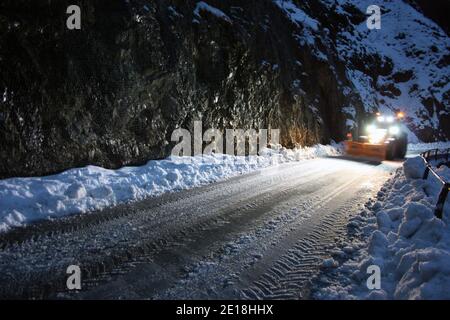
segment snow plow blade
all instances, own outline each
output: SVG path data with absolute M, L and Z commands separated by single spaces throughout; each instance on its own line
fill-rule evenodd
M 350 141 L 346 141 L 346 153 L 351 156 L 369 158 L 379 160 L 386 160 L 386 144 L 373 144 L 360 142 Z

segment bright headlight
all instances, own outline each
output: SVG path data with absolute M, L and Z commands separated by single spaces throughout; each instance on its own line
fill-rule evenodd
M 393 135 L 397 135 L 400 131 L 399 127 L 397 126 L 391 126 L 389 129 L 389 133 Z
M 376 129 L 376 130 L 369 134 L 369 142 L 373 144 L 379 144 L 383 142 L 385 140 L 386 136 L 387 130 L 383 129 Z
M 375 125 L 371 124 L 372 125 L 368 125 L 366 129 L 368 133 L 372 133 L 376 131 L 376 129 L 377 129 Z
M 394 122 L 394 117 L 392 116 L 388 116 L 386 119 L 387 122 L 390 123 Z

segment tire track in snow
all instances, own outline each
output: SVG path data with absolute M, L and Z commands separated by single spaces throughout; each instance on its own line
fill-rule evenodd
M 335 239 L 345 232 L 345 227 L 347 223 L 351 212 L 356 212 L 359 196 L 335 210 L 331 210 L 322 220 L 319 224 L 315 225 L 310 232 L 299 241 L 265 273 L 259 277 L 263 280 L 254 281 L 250 287 L 242 290 L 243 297 L 250 299 L 302 299 L 309 298 L 312 278 L 316 275 L 320 268 L 322 260 L 330 256 L 328 250 Z M 330 209 L 326 205 L 324 209 Z
M 228 257 L 224 251 L 231 240 L 244 234 L 254 234 L 260 243 L 251 240 L 247 243 L 249 256 L 253 253 L 252 247 L 277 245 L 273 234 L 287 235 L 305 221 L 305 214 L 299 217 L 299 212 L 288 212 L 293 203 L 301 203 L 303 209 L 323 206 L 323 194 L 328 195 L 346 179 L 345 174 L 360 175 L 367 166 L 350 164 L 341 160 L 321 159 L 297 164 L 289 164 L 263 170 L 259 173 L 242 176 L 204 187 L 173 194 L 111 209 L 111 217 L 106 216 L 109 211 L 93 214 L 93 218 L 73 217 L 63 222 L 49 223 L 48 227 L 35 228 L 23 233 L 15 240 L 14 235 L 4 241 L 4 247 L 0 251 L 0 296 L 33 297 L 55 297 L 55 293 L 64 289 L 66 275 L 65 266 L 76 263 L 82 266 L 86 289 L 95 293 L 95 289 L 111 283 L 122 288 L 127 286 L 122 279 L 145 278 L 156 287 L 140 291 L 131 287 L 128 297 L 132 298 L 172 296 L 169 289 L 182 283 L 192 267 L 210 257 L 221 263 L 230 257 L 231 269 L 237 273 L 248 267 L 244 258 L 242 262 L 234 256 Z M 223 295 L 236 297 L 241 294 L 235 290 Z M 310 209 L 310 217 L 318 209 Z M 276 291 L 272 289 L 265 293 L 269 295 Z M 286 246 L 282 246 L 280 252 L 285 251 Z M 296 284 L 288 283 L 293 289 Z M 72 299 L 78 295 L 68 295 Z M 275 273 L 284 271 L 279 268 Z
M 250 274 L 251 280 L 257 272 L 251 265 L 245 267 L 245 256 L 252 256 L 251 252 L 262 243 L 267 244 L 271 239 L 278 238 L 278 244 L 271 250 L 260 249 L 258 253 L 265 251 L 263 255 L 268 258 L 268 263 L 258 261 L 256 265 L 261 265 L 263 271 L 267 270 L 286 248 L 296 244 L 299 235 L 307 239 L 294 248 L 299 252 L 299 248 L 311 253 L 309 257 L 296 256 L 292 254 L 284 260 L 280 260 L 280 265 L 285 267 L 271 269 L 270 273 L 261 275 L 263 280 L 258 279 L 252 288 L 260 293 L 252 297 L 268 298 L 283 297 L 298 298 L 300 290 L 285 292 L 278 292 L 270 286 L 270 282 L 275 283 L 286 283 L 292 289 L 298 289 L 299 284 L 292 281 L 296 279 L 310 279 L 312 271 L 316 271 L 323 250 L 317 245 L 319 239 L 323 240 L 322 233 L 331 226 L 344 226 L 353 203 L 350 199 L 356 201 L 360 200 L 361 194 L 353 194 L 358 190 L 357 186 L 361 184 L 356 181 L 362 177 L 358 175 L 351 181 L 340 185 L 339 179 L 334 179 L 335 184 L 330 188 L 336 188 L 335 192 L 330 192 L 324 188 L 323 193 L 327 195 L 324 199 L 316 199 L 316 205 L 309 209 L 316 214 L 311 220 L 298 219 L 284 223 L 271 233 L 266 233 L 264 237 L 257 236 L 253 238 L 248 251 L 244 248 L 236 253 L 240 262 L 236 264 L 236 259 L 231 258 L 228 262 L 225 254 L 225 258 L 214 256 L 212 262 L 219 260 L 221 265 L 215 270 L 207 270 L 208 274 L 194 275 L 194 279 L 184 279 L 181 284 L 175 284 L 173 288 L 158 296 L 157 298 L 177 298 L 194 299 L 211 298 L 215 299 L 249 297 L 249 295 L 245 296 L 244 291 L 228 290 L 220 290 L 222 274 L 240 274 L 240 278 L 245 278 L 245 273 Z M 202 284 L 212 287 L 219 288 L 219 294 L 214 289 L 206 295 L 201 292 L 187 294 L 178 289 L 182 287 L 202 287 Z M 325 202 L 333 200 L 340 194 L 346 194 L 341 200 L 342 205 L 346 204 L 342 210 L 334 210 L 335 201 L 327 207 Z M 245 287 L 249 285 L 246 281 L 231 279 L 224 279 L 223 282 L 231 282 L 234 288 L 239 287 Z M 310 267 L 311 271 L 285 268 L 290 262 L 292 266 L 293 261 L 304 265 L 305 269 Z M 328 245 L 334 242 L 335 233 L 331 233 L 325 241 Z M 319 222 L 323 222 L 315 232 L 310 231 Z M 287 272 L 292 272 L 294 277 L 286 277 Z M 328 218 L 324 220 L 324 214 L 332 212 Z M 335 223 L 337 218 L 341 218 L 342 224 Z M 286 234 L 292 239 L 286 241 Z M 322 208 L 320 212 L 316 212 L 317 208 Z M 281 213 L 275 210 L 275 216 Z M 381 177 L 380 183 L 386 177 Z M 347 179 L 345 174 L 342 180 Z M 370 170 L 372 174 L 377 172 Z M 242 270 L 246 268 L 250 271 Z M 353 184 L 352 188 L 348 187 Z M 349 201 L 352 205 L 348 205 Z M 376 190 L 376 187 L 372 191 Z
M 217 222 L 216 218 L 221 214 L 221 208 L 226 207 L 229 202 L 248 203 L 250 197 L 255 194 L 270 194 L 273 188 L 282 182 L 285 190 L 299 178 L 290 174 L 285 165 L 280 171 L 273 167 L 266 176 L 258 174 L 233 179 L 228 183 L 222 183 L 182 193 L 168 195 L 169 201 L 157 199 L 155 206 L 152 198 L 149 201 L 113 209 L 113 217 L 105 217 L 106 213 L 101 212 L 98 221 L 88 219 L 88 225 L 76 226 L 77 216 L 68 223 L 73 229 L 59 228 L 60 222 L 56 222 L 56 227 L 50 224 L 50 231 L 37 229 L 36 235 L 34 227 L 23 241 L 6 241 L 0 254 L 0 282 L 1 286 L 0 295 L 13 294 L 20 297 L 45 297 L 53 291 L 64 287 L 65 267 L 71 264 L 83 265 L 83 273 L 90 277 L 109 271 L 114 272 L 114 268 L 124 264 L 136 257 L 154 254 L 165 248 L 171 243 L 183 241 L 183 237 L 187 234 L 206 229 L 209 224 Z M 319 173 L 320 169 L 314 169 L 314 161 L 299 166 L 309 169 L 302 177 L 308 182 L 309 177 L 326 175 L 326 171 Z M 123 213 L 128 207 L 132 213 Z M 17 260 L 21 260 L 22 264 L 18 265 Z M 248 188 L 249 184 L 257 187 Z M 83 222 L 86 217 L 80 216 Z M 224 198 L 224 193 L 230 196 Z M 247 182 L 242 185 L 241 180 Z M 146 206 L 150 202 L 150 209 Z M 16 237 L 12 233 L 12 240 Z M 204 208 L 200 212 L 199 207 Z
M 246 233 L 252 224 L 260 224 L 267 220 L 268 214 L 272 214 L 273 203 L 292 198 L 293 194 L 298 194 L 298 188 L 304 184 L 297 182 L 293 184 L 283 185 L 283 187 L 278 187 L 276 192 L 260 194 L 251 199 L 247 199 L 230 205 L 220 213 L 220 218 L 230 219 L 222 224 L 217 221 L 208 220 L 208 222 L 201 226 L 195 226 L 183 232 L 183 237 L 185 237 L 185 241 L 194 243 L 196 247 L 203 247 L 203 251 L 208 252 L 213 251 L 216 243 L 220 245 L 222 240 L 234 233 L 241 232 Z M 322 171 L 320 175 L 316 174 L 315 179 L 318 186 L 323 184 L 327 179 L 327 171 Z M 262 206 L 266 206 L 269 210 L 260 210 Z M 310 197 L 312 194 L 303 194 L 304 197 Z M 199 235 L 200 239 L 194 239 L 194 235 Z M 313 186 L 315 185 L 310 182 L 307 183 Z M 158 256 L 158 251 L 153 253 Z M 321 200 L 317 196 L 316 201 Z M 165 264 L 165 261 L 158 262 Z M 98 282 L 95 278 L 93 282 Z M 88 298 L 93 297 L 88 294 Z M 167 247 L 163 250 L 169 250 Z M 165 253 L 164 257 L 168 256 Z M 143 264 L 147 263 L 144 260 Z M 181 274 L 176 275 L 181 277 Z M 185 272 L 185 270 L 178 271 Z M 211 229 L 212 231 L 208 234 Z

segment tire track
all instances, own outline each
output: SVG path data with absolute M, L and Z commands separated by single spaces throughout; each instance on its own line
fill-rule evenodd
M 275 248 L 266 252 L 268 256 L 278 257 L 289 247 L 298 242 L 289 234 L 305 233 L 306 227 L 310 228 L 311 223 L 306 221 L 319 221 L 323 218 L 315 215 L 335 194 L 346 190 L 348 176 L 354 176 L 356 180 L 368 166 L 359 165 L 353 166 L 339 160 L 321 159 L 298 164 L 286 165 L 196 189 L 120 206 L 90 215 L 71 217 L 60 221 L 46 223 L 10 233 L 0 239 L 0 297 L 36 298 L 57 297 L 61 298 L 100 297 L 95 295 L 99 288 L 114 288 L 114 283 L 128 279 L 135 280 L 144 277 L 156 287 L 141 289 L 131 288 L 128 297 L 136 298 L 149 297 L 173 297 L 171 290 L 182 282 L 191 269 L 209 257 L 214 263 L 218 261 L 233 264 L 229 269 L 240 275 L 249 265 L 246 261 L 237 261 L 230 244 L 236 238 L 246 240 L 242 235 L 253 235 L 248 244 L 247 257 L 252 255 L 255 247 L 262 245 Z M 265 278 L 257 279 L 259 290 L 258 297 L 281 297 L 294 291 L 299 285 L 290 281 L 281 281 L 285 275 L 295 271 L 291 266 L 299 258 L 292 254 L 283 260 Z M 70 263 L 82 266 L 84 292 L 67 294 L 65 287 L 65 269 Z M 321 243 L 321 233 L 310 233 L 311 239 L 297 245 L 304 250 L 317 251 L 317 243 Z M 238 281 L 232 280 L 235 290 L 222 293 L 227 297 L 240 297 Z M 303 257 L 304 268 L 312 268 L 308 257 Z M 288 238 L 287 242 L 276 253 L 280 240 Z M 334 221 L 330 218 L 323 221 L 327 227 L 332 226 Z M 277 283 L 290 289 L 285 291 L 275 288 Z M 305 274 L 292 274 L 295 279 L 303 279 Z M 292 211 L 293 206 L 301 205 L 301 211 Z
M 272 299 L 308 299 L 311 287 L 311 281 L 320 269 L 322 260 L 330 256 L 327 249 L 336 237 L 343 234 L 351 212 L 355 212 L 357 209 L 356 197 L 352 202 L 345 204 L 336 210 L 326 215 L 321 222 L 314 227 L 311 232 L 307 234 L 267 271 L 261 277 L 264 281 L 258 280 L 247 288 L 242 290 L 242 294 L 244 298 L 261 300 Z
M 339 179 L 335 179 L 334 184 L 338 186 L 334 192 L 323 190 L 322 194 L 326 194 L 325 199 L 316 199 L 316 205 L 309 208 L 316 215 L 309 219 L 295 219 L 282 224 L 276 229 L 262 235 L 256 230 L 252 231 L 256 236 L 249 247 L 240 250 L 236 257 L 221 257 L 221 251 L 209 260 L 220 261 L 220 265 L 217 269 L 190 279 L 182 279 L 183 287 L 201 287 L 206 285 L 213 289 L 208 292 L 208 296 L 201 292 L 187 293 L 181 289 L 181 284 L 177 283 L 170 289 L 155 298 L 168 299 L 203 299 L 207 298 L 218 299 L 257 298 L 271 299 L 285 297 L 296 298 L 305 297 L 306 291 L 299 295 L 298 287 L 304 287 L 303 283 L 295 283 L 295 279 L 308 280 L 318 271 L 318 266 L 326 252 L 322 247 L 321 241 L 328 245 L 333 244 L 335 236 L 340 232 L 328 232 L 329 226 L 337 227 L 345 226 L 349 214 L 354 208 L 354 204 L 361 200 L 362 195 L 357 192 L 360 186 L 361 175 L 356 175 L 353 180 L 341 184 Z M 266 244 L 273 238 L 277 238 L 277 245 L 272 249 L 260 249 L 264 257 L 256 263 L 257 267 L 253 267 L 253 263 L 245 263 L 246 257 L 252 256 L 252 252 L 257 251 L 261 243 Z M 222 281 L 221 276 L 228 273 L 239 274 L 239 281 L 226 279 Z M 242 290 L 221 289 L 222 282 L 232 282 L 234 289 L 242 287 Z M 284 284 L 292 290 L 290 291 L 276 289 L 275 284 Z M 272 211 L 273 216 L 279 215 L 283 208 Z M 293 247 L 283 259 L 281 253 Z M 342 204 L 342 209 L 336 210 L 335 205 Z M 327 237 L 323 237 L 324 231 L 327 231 Z M 298 238 L 305 239 L 298 244 Z M 342 197 L 336 201 L 338 194 Z M 239 263 L 235 262 L 238 255 Z M 381 176 L 380 183 L 385 177 Z M 277 264 L 273 268 L 274 260 Z M 363 190 L 364 196 L 368 193 Z M 350 176 L 342 174 L 345 178 Z M 337 223 L 339 218 L 342 223 Z M 333 200 L 333 203 L 325 204 Z
M 239 212 L 245 211 L 243 204 L 247 203 L 254 194 L 270 195 L 273 188 L 283 182 L 281 190 L 284 192 L 294 184 L 296 179 L 283 170 L 271 170 L 270 174 L 264 177 L 260 175 L 250 175 L 249 181 L 258 188 L 249 188 L 240 182 L 248 177 L 239 177 L 228 184 L 224 183 L 209 186 L 189 192 L 169 195 L 166 199 L 159 199 L 154 203 L 152 198 L 147 202 L 112 209 L 112 217 L 108 217 L 108 212 L 102 212 L 93 218 L 81 217 L 81 226 L 76 225 L 77 217 L 69 218 L 68 231 L 64 222 L 57 222 L 47 230 L 33 227 L 21 241 L 14 241 L 16 234 L 12 233 L 3 243 L 3 248 L 0 254 L 0 296 L 30 298 L 43 298 L 55 291 L 63 290 L 65 283 L 65 267 L 71 264 L 81 265 L 84 274 L 94 278 L 105 272 L 114 272 L 114 268 L 131 261 L 136 257 L 155 254 L 170 243 L 183 241 L 184 235 L 206 229 L 210 224 L 217 223 L 217 218 L 221 213 L 220 208 L 226 207 L 228 201 L 240 203 Z M 316 169 L 304 174 L 303 178 L 325 174 Z M 224 200 L 224 191 L 232 196 Z M 198 211 L 198 205 L 203 206 L 203 211 Z M 149 201 L 151 208 L 146 208 Z M 18 265 L 17 260 L 23 262 Z M 59 258 L 53 254 L 58 253 Z M 127 212 L 127 207 L 132 212 Z

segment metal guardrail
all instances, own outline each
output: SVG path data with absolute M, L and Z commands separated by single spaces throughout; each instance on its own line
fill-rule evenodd
M 433 170 L 432 166 L 429 161 L 437 161 L 445 159 L 445 162 L 438 163 L 437 167 L 444 165 L 448 166 L 450 162 L 449 163 L 450 153 L 450 149 L 441 150 L 439 149 L 433 149 L 420 154 L 425 163 L 426 167 L 423 176 L 424 181 L 428 178 L 431 173 L 439 182 L 442 186 L 441 190 L 439 194 L 434 213 L 437 218 L 442 219 L 444 206 L 448 195 L 450 191 L 450 182 L 447 182 Z
M 435 149 L 429 150 L 421 154 L 424 159 L 425 157 L 425 159 L 427 163 L 431 160 L 437 161 L 442 160 L 444 161 L 438 163 L 437 166 L 438 168 L 442 166 L 443 165 L 449 166 L 450 162 L 450 148 L 447 149 Z

